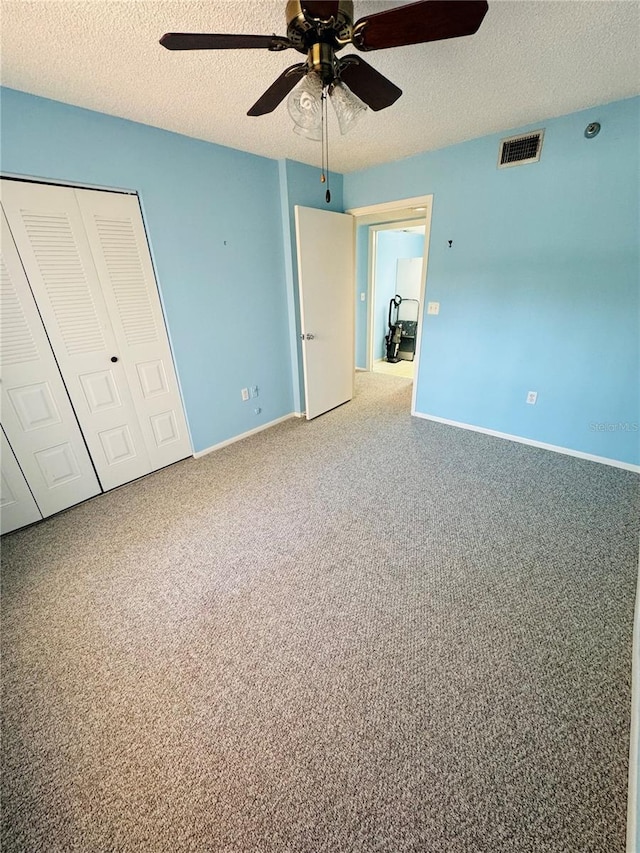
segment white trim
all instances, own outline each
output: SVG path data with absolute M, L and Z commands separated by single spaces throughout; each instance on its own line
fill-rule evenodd
M 366 338 L 366 367 L 368 371 L 372 370 L 373 364 L 374 342 L 373 338 L 374 318 L 375 287 L 377 258 L 377 231 L 371 225 L 368 229 L 367 280 L 366 289 L 367 297 Z M 354 272 L 354 276 L 357 275 L 357 268 Z
M 302 367 L 302 344 L 299 336 L 300 332 L 300 312 L 296 305 L 296 298 L 298 290 L 297 281 L 297 261 L 296 256 L 297 250 L 295 233 L 290 208 L 290 195 L 286 159 L 280 159 L 278 163 L 282 230 L 283 228 L 284 262 L 284 278 L 286 287 L 287 309 L 289 336 L 289 349 L 291 357 L 291 378 L 292 398 L 294 407 L 300 408 L 304 402 Z
M 378 232 L 391 230 L 392 231 L 401 231 L 411 227 L 415 227 L 417 223 L 424 228 L 425 214 L 421 213 L 413 218 L 375 224 L 370 224 L 369 227 L 370 231 Z
M 639 805 L 638 800 L 638 779 L 640 755 L 640 609 L 640 561 L 636 593 L 633 638 L 632 665 L 631 710 L 629 765 L 627 816 L 627 853 L 637 853 L 638 847 L 638 832 L 637 817 Z
M 360 217 L 401 210 L 408 208 L 423 207 L 427 208 L 432 198 L 432 194 L 421 196 L 395 200 L 346 210 L 347 213 L 355 217 Z M 419 214 L 426 213 L 426 211 L 414 211 Z
M 430 195 L 425 218 L 425 229 L 421 285 L 419 309 L 419 315 L 417 327 L 416 346 L 414 359 L 416 363 L 414 369 L 414 380 L 412 384 L 411 415 L 415 414 L 416 410 L 416 406 L 418 383 L 420 372 L 420 358 L 422 342 L 422 330 L 425 323 L 426 312 L 425 305 L 427 286 L 428 263 L 430 247 L 432 217 L 433 209 L 433 195 Z
M 625 462 L 605 457 L 598 456 L 569 448 L 558 446 L 519 436 L 505 433 L 440 417 L 412 411 L 412 416 L 476 432 L 559 453 L 635 472 L 640 474 L 640 465 Z
M 238 435 L 198 452 L 194 452 L 193 458 L 198 458 L 237 442 L 267 429 L 292 418 L 302 416 L 295 413 L 291 413 Z
M 122 188 L 86 183 L 73 180 L 50 178 L 39 176 L 30 176 L 2 171 L 0 177 L 7 179 L 23 181 L 35 183 L 82 189 L 86 189 L 132 195 L 138 195 L 138 191 L 134 189 Z

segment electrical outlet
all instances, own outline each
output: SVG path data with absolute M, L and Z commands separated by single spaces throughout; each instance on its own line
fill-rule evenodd
M 255 385 L 250 387 L 250 395 L 253 399 L 254 398 L 258 397 L 259 393 L 259 389 L 257 385 Z
M 241 397 L 243 401 L 248 401 L 249 399 L 249 391 L 247 388 L 243 388 L 242 390 L 241 388 Z
M 439 302 L 428 302 L 427 313 L 433 315 L 438 315 L 440 306 Z
M 527 395 L 526 402 L 529 404 L 536 404 L 537 400 L 537 391 L 529 391 Z
M 254 410 L 254 413 L 257 415 L 259 415 L 261 412 L 262 411 L 260 407 L 256 407 Z

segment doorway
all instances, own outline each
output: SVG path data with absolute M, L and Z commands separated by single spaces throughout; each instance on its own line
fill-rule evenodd
M 369 226 L 370 238 L 372 245 L 370 260 L 372 268 L 369 272 L 369 297 L 370 307 L 367 334 L 368 370 L 413 379 L 414 375 L 417 324 L 420 306 L 425 225 L 424 218 L 404 222 Z
M 422 319 L 425 307 L 425 296 L 433 196 L 427 195 L 347 210 L 354 218 L 356 266 L 355 286 L 356 314 L 356 345 L 355 364 L 356 370 L 402 374 L 413 380 L 411 412 L 415 412 L 416 389 L 420 380 L 419 367 Z M 376 259 L 379 265 L 380 235 L 392 234 L 405 233 L 422 244 L 422 260 L 409 262 L 415 265 L 420 264 L 419 278 L 415 285 L 406 284 L 401 270 L 400 287 L 407 290 L 409 300 L 417 295 L 418 306 L 415 342 L 415 353 L 412 361 L 403 360 L 394 364 L 385 361 L 384 337 L 388 328 L 389 301 L 395 292 L 387 297 L 381 277 L 376 275 Z M 386 286 L 393 290 L 398 284 L 397 276 L 400 254 L 392 260 L 390 273 L 387 258 L 385 275 Z M 414 249 L 405 258 L 411 257 Z

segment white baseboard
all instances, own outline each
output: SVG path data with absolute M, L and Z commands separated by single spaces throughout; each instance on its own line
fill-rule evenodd
M 231 438 L 198 452 L 194 452 L 193 457 L 198 458 L 244 439 L 255 434 L 270 428 L 294 417 L 300 417 L 299 413 L 291 413 Z
M 418 412 L 414 410 L 410 413 L 416 417 L 484 434 L 567 455 L 635 472 L 640 474 L 640 465 L 625 462 L 595 455 L 518 436 L 504 433 L 497 431 Z
M 628 790 L 627 813 L 627 853 L 637 853 L 640 840 L 638 836 L 638 810 L 640 805 L 638 801 L 638 778 L 640 758 L 640 560 L 636 593 L 633 638 L 632 667 L 631 713 Z

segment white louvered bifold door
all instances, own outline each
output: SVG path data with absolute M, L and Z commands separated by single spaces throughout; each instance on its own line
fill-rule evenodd
M 40 313 L 103 489 L 108 490 L 150 472 L 152 468 L 128 382 L 126 372 L 110 321 L 76 198 L 74 188 L 2 180 L 2 204 Z
M 86 190 L 77 190 L 76 194 L 118 347 L 125 369 L 151 464 L 155 470 L 192 454 L 190 442 L 144 227 L 137 196 Z
M 43 518 L 16 459 L 6 438 L 4 431 L 0 429 L 1 449 L 0 532 L 3 534 L 32 523 Z
M 99 493 L 100 487 L 20 260 L 4 215 L 1 219 L 0 291 L 0 360 L 2 368 L 2 422 L 4 430 L 43 516 L 47 516 Z

